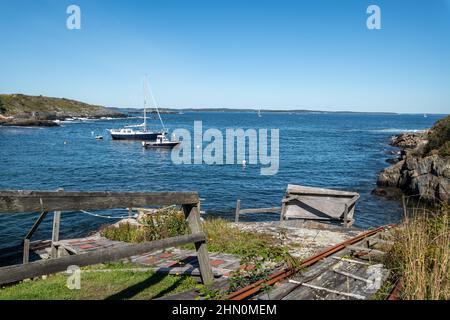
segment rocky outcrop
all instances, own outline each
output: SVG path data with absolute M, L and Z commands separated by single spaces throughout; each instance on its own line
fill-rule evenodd
M 428 141 L 426 132 L 408 133 L 402 134 L 393 138 L 390 144 L 401 149 L 399 161 L 391 166 L 383 170 L 379 175 L 377 183 L 378 187 L 373 193 L 383 195 L 387 195 L 390 188 L 398 188 L 410 195 L 416 195 L 427 202 L 443 201 L 450 202 L 450 158 L 441 156 L 435 152 L 427 153 L 427 147 Z
M 14 119 L 5 119 L 7 120 L 0 119 L 0 125 L 5 126 L 12 126 L 31 127 L 51 127 L 60 126 L 56 122 L 47 120 L 31 119 L 16 119 L 12 118 Z

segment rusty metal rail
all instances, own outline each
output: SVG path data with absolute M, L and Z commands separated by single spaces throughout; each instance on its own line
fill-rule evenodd
M 401 277 L 396 283 L 393 289 L 390 293 L 387 299 L 388 300 L 399 300 L 400 291 L 401 291 L 403 284 L 403 280 Z
M 229 294 L 223 299 L 228 300 L 242 300 L 255 294 L 268 286 L 270 286 L 284 279 L 293 275 L 298 272 L 296 268 L 287 268 L 280 271 L 276 272 L 269 276 L 232 293 Z M 353 244 L 387 229 L 391 228 L 395 225 L 386 225 L 363 233 L 329 248 L 303 261 L 299 266 L 299 268 L 303 268 L 308 267 L 325 258 Z

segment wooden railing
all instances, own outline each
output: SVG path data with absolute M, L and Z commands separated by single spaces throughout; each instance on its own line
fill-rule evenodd
M 236 204 L 235 217 L 235 223 L 239 222 L 239 219 L 240 215 L 244 214 L 261 213 L 280 213 L 281 211 L 281 207 L 260 208 L 245 209 L 241 209 L 240 204 L 240 199 L 238 199 Z
M 66 192 L 61 189 L 55 192 L 29 191 L 0 191 L 0 214 L 23 212 L 41 212 L 39 218 L 24 238 L 24 264 L 14 265 L 0 268 L 0 284 L 10 283 L 29 278 L 65 271 L 70 265 L 84 266 L 118 260 L 132 256 L 189 243 L 194 243 L 196 248 L 201 277 L 204 284 L 212 281 L 213 275 L 206 244 L 206 237 L 202 230 L 199 209 L 199 198 L 197 192 Z M 92 252 L 76 255 L 57 257 L 56 246 L 59 239 L 59 224 L 63 210 L 68 214 L 81 210 L 99 210 L 119 208 L 127 208 L 151 206 L 161 206 L 164 205 L 181 205 L 192 234 L 178 236 L 165 239 L 137 244 L 131 244 L 118 248 L 102 249 Z M 28 262 L 28 253 L 31 236 L 50 211 L 54 211 L 52 242 L 52 259 Z

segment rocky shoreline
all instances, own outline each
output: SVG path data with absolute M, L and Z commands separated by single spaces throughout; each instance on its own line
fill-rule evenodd
M 381 171 L 377 181 L 377 187 L 372 193 L 394 199 L 404 194 L 417 197 L 418 200 L 431 204 L 445 202 L 450 202 L 450 157 L 440 155 L 436 150 L 430 150 L 429 145 L 429 138 L 433 131 L 433 128 L 426 131 L 412 133 L 408 132 L 395 136 L 391 139 L 390 145 L 400 149 L 398 157 L 389 161 L 392 165 Z
M 59 126 L 61 121 L 76 120 L 95 120 L 106 119 L 121 118 L 126 117 L 126 115 L 112 111 L 105 110 L 101 112 L 80 113 L 74 112 L 44 113 L 35 112 L 31 113 L 25 113 L 13 116 L 8 116 L 8 117 L 0 115 L 0 126 L 29 126 L 52 127 Z

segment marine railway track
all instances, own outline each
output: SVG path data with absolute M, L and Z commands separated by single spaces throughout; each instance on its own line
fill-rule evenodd
M 303 261 L 295 268 L 287 268 L 276 272 L 267 277 L 229 294 L 223 299 L 230 300 L 338 300 L 344 299 L 359 300 L 372 299 L 389 276 L 390 272 L 382 263 L 393 244 L 392 229 L 394 225 L 387 225 L 363 233 L 327 249 Z M 399 285 L 397 285 L 388 297 L 391 301 L 397 298 Z

